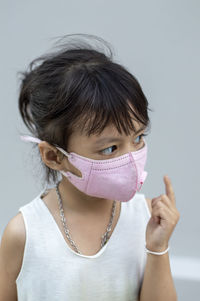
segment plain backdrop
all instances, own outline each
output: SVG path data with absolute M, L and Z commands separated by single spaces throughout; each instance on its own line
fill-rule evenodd
M 51 49 L 54 37 L 75 33 L 84 33 L 97 35 L 111 43 L 114 49 L 115 59 L 126 67 L 139 81 L 153 111 L 149 113 L 151 121 L 151 131 L 146 138 L 148 145 L 148 155 L 146 168 L 148 175 L 141 191 L 147 197 L 152 198 L 166 192 L 163 177 L 167 173 L 171 179 L 175 191 L 177 207 L 181 216 L 179 221 L 170 239 L 170 254 L 180 257 L 190 257 L 200 261 L 200 210 L 199 177 L 200 163 L 199 156 L 200 152 L 199 129 L 200 99 L 200 55 L 200 2 L 196 0 L 136 1 L 132 0 L 122 1 L 111 0 L 57 1 L 48 0 L 22 1 L 0 1 L 0 31 L 1 35 L 0 60 L 0 95 L 1 99 L 0 114 L 0 137 L 1 141 L 0 172 L 1 197 L 0 204 L 0 235 L 10 219 L 17 214 L 19 207 L 31 201 L 43 188 L 37 175 L 38 161 L 33 157 L 32 144 L 21 141 L 18 133 L 30 134 L 21 121 L 18 110 L 18 100 L 19 82 L 16 72 L 25 70 L 31 60 Z

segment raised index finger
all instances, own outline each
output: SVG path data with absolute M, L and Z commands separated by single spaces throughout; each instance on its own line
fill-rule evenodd
M 165 175 L 164 178 L 165 186 L 166 194 L 170 200 L 174 202 L 175 204 L 175 196 L 171 181 L 169 177 L 170 176 Z

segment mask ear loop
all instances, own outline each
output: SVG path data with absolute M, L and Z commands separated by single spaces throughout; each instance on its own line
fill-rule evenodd
M 41 140 L 38 138 L 26 135 L 22 135 L 24 136 L 20 136 L 21 140 L 25 141 L 26 142 L 30 141 L 33 142 L 39 143 L 43 141 L 44 140 Z M 61 148 L 57 146 L 54 146 L 65 155 L 68 157 L 70 157 L 70 154 Z
M 71 158 L 71 155 L 63 149 L 57 146 L 55 146 L 56 148 L 69 158 L 70 156 Z
M 24 136 L 20 136 L 21 140 L 26 141 L 24 142 L 29 142 L 29 141 L 37 143 L 43 142 L 41 141 L 44 141 L 38 138 L 27 135 L 22 135 Z M 72 157 L 70 154 L 61 148 L 57 146 L 54 146 L 65 155 L 68 157 Z
M 21 140 L 22 140 L 26 142 L 30 141 L 33 142 L 39 143 L 43 141 L 38 138 L 34 137 L 33 137 L 26 135 L 22 135 L 24 136 L 20 136 Z

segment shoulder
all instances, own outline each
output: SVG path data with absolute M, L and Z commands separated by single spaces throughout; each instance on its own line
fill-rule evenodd
M 26 237 L 25 226 L 23 218 L 21 212 L 17 212 L 19 213 L 11 219 L 6 226 L 3 233 L 1 241 L 0 250 L 0 265 L 1 267 L 9 277 L 16 279 L 18 275 L 21 268 L 24 250 Z
M 146 199 L 146 200 L 148 207 L 150 211 L 151 214 L 152 212 L 151 202 L 152 200 L 148 198 L 146 198 Z

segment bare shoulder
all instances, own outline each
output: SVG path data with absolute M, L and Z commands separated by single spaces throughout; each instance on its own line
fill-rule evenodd
M 147 198 L 146 197 L 146 201 L 150 211 L 151 214 L 152 212 L 151 202 L 152 200 L 148 198 Z
M 8 276 L 9 277 L 13 279 L 16 279 L 18 275 L 21 268 L 22 263 L 25 244 L 26 236 L 25 227 L 23 217 L 21 212 L 18 212 L 8 223 L 5 228 L 2 237 L 0 247 L 0 263 L 1 271 L 4 270 Z M 1 274 L 0 277 L 1 279 Z

